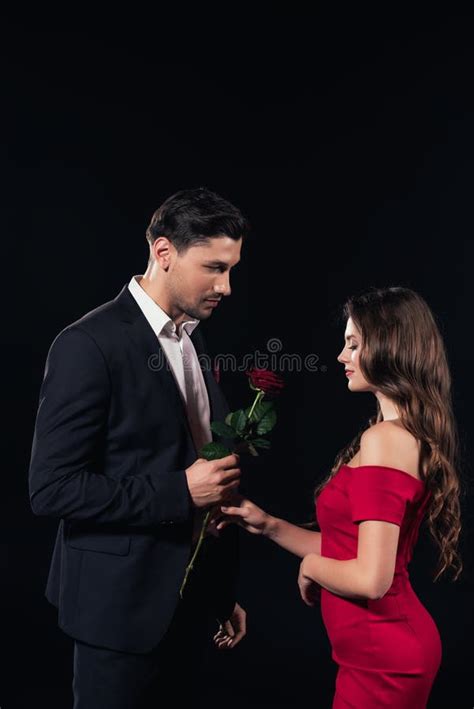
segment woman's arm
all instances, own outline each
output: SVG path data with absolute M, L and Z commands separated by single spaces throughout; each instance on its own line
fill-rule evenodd
M 305 529 L 279 518 L 274 517 L 270 517 L 264 535 L 283 548 L 299 557 L 303 557 L 312 553 L 319 555 L 321 554 L 321 533 Z
M 263 535 L 283 548 L 301 558 L 308 554 L 321 554 L 321 533 L 308 530 L 268 514 L 248 499 L 242 498 L 239 506 L 222 506 L 221 509 L 226 517 L 217 524 L 218 531 L 229 524 L 236 523 L 250 533 Z
M 359 524 L 358 544 L 357 557 L 349 560 L 339 560 L 314 554 L 310 554 L 301 562 L 299 586 L 306 579 L 319 585 L 337 595 L 353 598 L 360 598 L 376 600 L 382 597 L 392 585 L 400 529 L 398 525 L 384 521 L 367 520 Z

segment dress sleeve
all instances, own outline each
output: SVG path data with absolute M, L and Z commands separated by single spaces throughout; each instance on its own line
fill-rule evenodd
M 348 486 L 352 522 L 359 522 L 365 520 L 377 520 L 391 522 L 401 526 L 405 514 L 407 503 L 413 499 L 413 482 L 408 474 L 389 467 L 377 466 L 360 466 L 351 469 Z

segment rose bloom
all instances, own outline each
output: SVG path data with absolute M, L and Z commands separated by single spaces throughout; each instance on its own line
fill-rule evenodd
M 253 368 L 245 373 L 249 378 L 254 388 L 259 389 L 265 392 L 265 394 L 278 395 L 284 387 L 284 381 L 280 376 L 269 370 Z

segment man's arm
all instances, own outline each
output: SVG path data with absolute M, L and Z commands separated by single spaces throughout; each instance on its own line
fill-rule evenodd
M 33 441 L 29 473 L 30 503 L 34 514 L 74 520 L 88 520 L 98 523 L 124 522 L 130 525 L 142 526 L 169 521 L 188 521 L 192 503 L 184 470 L 162 471 L 145 475 L 137 473 L 133 458 L 128 470 L 119 470 L 117 477 L 108 476 L 92 465 L 105 441 L 111 392 L 110 374 L 102 352 L 92 337 L 80 327 L 65 329 L 56 337 L 48 353 L 44 378 L 41 388 Z

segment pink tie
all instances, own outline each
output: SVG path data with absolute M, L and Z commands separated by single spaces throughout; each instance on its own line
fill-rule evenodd
M 212 437 L 206 430 L 202 423 L 206 416 L 209 417 L 209 410 L 202 392 L 202 375 L 197 355 L 192 342 L 187 332 L 183 329 L 182 337 L 183 353 L 183 364 L 186 398 L 186 404 L 188 419 L 195 447 L 198 454 L 204 444 L 211 441 Z M 202 524 L 206 511 L 201 509 L 194 509 L 193 545 L 197 543 Z
M 187 410 L 189 424 L 191 429 L 193 440 L 198 454 L 203 445 L 212 440 L 203 423 L 209 416 L 209 410 L 203 395 L 202 386 L 202 374 L 200 368 L 199 361 L 192 342 L 187 332 L 185 330 L 182 335 L 183 355 L 183 363 Z

